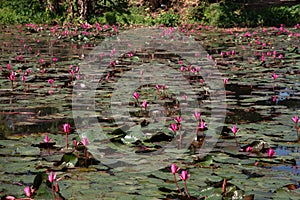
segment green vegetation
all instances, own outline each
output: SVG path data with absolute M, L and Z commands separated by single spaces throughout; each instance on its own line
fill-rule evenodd
M 287 26 L 292 26 L 300 22 L 300 5 L 290 6 L 270 6 L 255 8 L 247 7 L 243 4 L 235 3 L 231 1 L 227 2 L 223 1 L 224 2 L 208 4 L 204 3 L 197 7 L 194 11 L 194 18 L 210 25 L 222 27 L 229 27 L 240 26 L 244 27 L 267 26 L 276 26 L 280 24 L 284 24 Z
M 184 23 L 193 22 L 222 27 L 236 27 L 277 26 L 280 24 L 284 24 L 288 26 L 292 26 L 300 22 L 300 5 L 288 6 L 263 6 L 256 8 L 246 5 L 237 0 L 233 1 L 224 0 L 218 1 L 198 0 L 188 1 L 170 0 L 167 5 L 160 5 L 157 0 L 151 1 L 141 0 L 143 1 L 127 0 L 83 0 L 79 1 L 75 0 L 0 0 L 0 24 L 36 23 L 40 24 L 58 22 L 58 23 L 73 22 L 80 22 L 118 24 L 122 25 L 137 24 L 149 25 L 160 24 L 167 26 L 174 26 Z M 184 4 L 188 2 L 194 4 Z

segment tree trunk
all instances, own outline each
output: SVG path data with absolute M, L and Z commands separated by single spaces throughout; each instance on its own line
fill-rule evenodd
M 159 1 L 161 0 L 149 0 L 151 8 L 154 10 L 160 7 L 161 2 Z
M 71 0 L 68 0 L 68 14 L 72 20 L 73 18 L 73 13 L 74 15 L 73 10 L 73 6 Z
M 87 17 L 89 0 L 78 0 L 77 4 L 78 2 L 79 15 L 81 19 L 85 20 Z
M 55 9 L 51 1 L 52 0 L 47 0 L 47 7 L 49 11 L 53 13 L 54 11 L 55 13 Z

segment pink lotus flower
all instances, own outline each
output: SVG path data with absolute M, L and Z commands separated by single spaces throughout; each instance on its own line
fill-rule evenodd
M 49 182 L 53 183 L 54 182 L 56 178 L 56 174 L 58 173 L 54 172 L 56 173 L 53 173 L 52 170 L 48 176 L 48 178 Z
M 160 87 L 157 83 L 155 86 L 155 88 L 158 92 L 160 88 Z
M 54 93 L 54 90 L 48 90 L 48 94 L 51 95 Z
M 228 82 L 228 78 L 224 78 L 223 80 L 224 84 L 227 84 Z
M 201 128 L 199 129 L 203 131 L 205 129 L 206 125 L 206 123 L 205 122 L 201 120 L 199 128 Z
M 172 123 L 170 126 L 170 128 L 175 134 L 178 129 L 177 125 Z
M 187 69 L 183 66 L 181 66 L 180 70 L 182 71 L 180 72 L 185 72 L 186 70 Z
M 145 99 L 142 104 L 143 107 L 146 111 L 147 107 L 147 101 Z
M 31 189 L 30 186 L 26 186 L 24 189 L 25 195 L 30 198 L 33 194 Z
M 190 175 L 187 170 L 184 170 L 184 172 L 183 170 L 179 176 L 183 181 L 186 181 L 190 176 Z
M 108 26 L 110 25 L 107 24 L 103 25 L 104 30 L 105 29 L 108 29 L 110 27 Z
M 114 32 L 118 32 L 118 30 L 117 26 L 113 25 L 112 27 L 113 27 Z
M 178 172 L 180 168 L 177 167 L 176 164 L 172 164 L 171 167 L 171 173 L 172 173 L 174 177 L 174 181 L 178 190 L 182 196 L 182 193 L 177 181 L 176 177 L 176 173 Z
M 11 71 L 9 78 L 12 82 L 13 80 L 14 82 L 15 78 L 16 75 L 14 71 Z
M 178 116 L 174 119 L 177 124 L 180 124 L 182 121 L 182 117 L 180 116 Z
M 175 175 L 178 171 L 180 168 L 177 167 L 176 164 L 172 164 L 171 167 L 171 173 Z
M 110 66 L 114 67 L 116 65 L 115 61 L 110 61 Z
M 137 101 L 139 98 L 139 93 L 138 92 L 134 92 L 133 96 Z
M 105 79 L 108 80 L 109 80 L 110 76 L 110 73 L 108 73 Z
M 195 119 L 199 121 L 200 119 L 201 113 L 195 110 L 194 115 Z
M 70 131 L 70 124 L 66 123 L 67 124 L 63 124 L 63 130 L 65 133 L 69 133 Z
M 276 58 L 277 53 L 278 52 L 274 50 L 273 52 L 273 56 L 275 56 Z
M 197 72 L 195 68 L 193 68 L 189 70 L 191 71 L 190 72 L 193 74 L 195 74 Z M 200 78 L 200 80 L 201 80 L 201 79 Z
M 45 136 L 44 142 L 47 143 L 49 143 L 51 139 L 50 140 L 47 133 Z
M 56 63 L 58 59 L 55 57 L 51 60 L 55 63 Z
M 187 180 L 190 176 L 190 175 L 187 170 L 185 170 L 180 173 L 182 174 L 179 174 L 179 177 L 184 181 L 184 185 L 186 193 L 188 197 L 189 198 L 190 198 L 190 194 L 189 194 L 186 182 Z
M 31 71 L 32 70 L 28 69 L 24 72 L 24 75 L 30 75 Z
M 267 153 L 269 155 L 267 156 L 271 158 L 275 153 L 275 151 L 271 148 L 270 148 Z
M 264 54 L 262 54 L 261 59 L 261 61 L 265 61 L 265 58 Z
M 24 84 L 26 80 L 26 76 L 24 75 L 22 75 L 21 79 Z
M 235 124 L 231 129 L 231 130 L 234 134 L 236 137 L 236 133 L 241 129 L 237 129 L 237 126 Z
M 85 146 L 87 146 L 89 143 L 88 139 L 85 137 L 83 137 L 81 141 L 81 143 Z
M 278 77 L 278 75 L 274 73 L 273 72 L 272 77 L 275 81 Z
M 133 53 L 131 52 L 129 53 L 128 54 L 128 55 L 130 58 L 133 57 Z
M 116 53 L 116 49 L 115 48 L 111 50 L 110 57 L 111 57 Z
M 64 124 L 63 125 L 63 130 L 66 134 L 66 146 L 68 150 L 68 134 L 70 131 L 70 127 L 71 129 L 70 124 L 66 123 Z
M 73 77 L 75 73 L 75 72 L 72 68 L 69 72 Z
M 48 79 L 48 84 L 52 85 L 54 82 L 54 80 L 52 79 Z
M 181 96 L 185 99 L 186 102 L 188 97 L 187 95 L 186 95 Z
M 73 139 L 72 142 L 74 147 L 77 147 L 78 145 L 78 143 L 76 139 Z
M 236 145 L 237 147 L 238 145 L 238 141 L 237 140 L 236 133 L 241 129 L 237 129 L 237 127 L 235 124 L 231 129 L 231 130 L 234 134 Z
M 246 152 L 252 152 L 253 148 L 250 146 L 249 146 L 246 148 Z
M 294 117 L 292 117 L 293 122 L 297 124 L 299 122 L 299 118 L 296 114 Z

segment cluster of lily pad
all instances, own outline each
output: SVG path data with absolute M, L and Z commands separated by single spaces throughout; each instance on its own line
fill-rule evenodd
M 77 137 L 74 137 L 72 141 L 72 148 L 69 147 L 69 141 L 68 137 L 71 131 L 71 127 L 69 123 L 64 123 L 62 129 L 66 136 L 66 143 L 65 148 L 56 146 L 56 142 L 52 141 L 48 134 L 45 135 L 44 141 L 33 145 L 39 147 L 42 151 L 44 148 L 47 152 L 48 156 L 55 154 L 58 152 L 63 154 L 63 155 L 60 161 L 54 164 L 55 168 L 48 168 L 42 173 L 38 173 L 35 177 L 33 183 L 24 187 L 24 192 L 28 199 L 41 198 L 49 198 L 47 192 L 50 187 L 53 199 L 65 199 L 60 192 L 59 182 L 65 178 L 63 176 L 57 178 L 58 171 L 57 167 L 62 168 L 87 167 L 91 164 L 98 162 L 93 160 L 91 154 L 87 150 L 87 145 L 90 145 L 88 140 L 85 136 L 79 142 Z M 19 199 L 10 195 L 7 195 L 2 198 L 9 200 Z
M 245 68 L 250 71 L 255 68 L 262 68 L 266 70 L 260 75 L 269 85 L 270 105 L 278 105 L 281 100 L 281 83 L 287 74 L 297 74 L 297 70 L 287 67 L 286 63 L 296 63 L 298 58 L 288 58 L 288 54 L 297 54 L 298 50 L 299 33 L 296 32 L 300 27 L 296 25 L 291 32 L 282 25 L 278 28 L 263 29 L 259 31 L 245 32 L 240 31 L 235 33 L 229 30 L 225 31 L 228 36 L 226 43 L 242 45 L 242 49 L 232 49 L 225 47 L 214 47 L 202 40 L 201 41 L 209 53 L 208 57 L 215 62 L 220 69 L 236 71 L 234 75 L 225 74 L 228 78 L 224 78 L 224 85 L 229 96 L 233 93 L 232 87 L 239 82 L 239 77 L 248 76 L 239 71 Z M 197 194 L 195 188 L 198 184 L 194 175 L 190 177 L 189 173 L 195 173 L 196 169 L 210 168 L 213 170 L 219 167 L 217 163 L 226 163 L 220 157 L 225 156 L 234 163 L 238 157 L 245 158 L 235 166 L 248 167 L 248 164 L 264 168 L 267 163 L 275 164 L 290 163 L 298 169 L 294 159 L 290 161 L 276 153 L 275 141 L 271 146 L 268 142 L 251 138 L 247 141 L 246 131 L 248 131 L 243 122 L 232 120 L 227 124 L 235 124 L 232 128 L 224 127 L 225 131 L 222 131 L 221 138 L 223 142 L 232 141 L 227 139 L 234 139 L 237 148 L 232 151 L 222 149 L 219 157 L 194 158 L 193 162 L 187 164 L 188 170 L 180 170 L 173 163 L 171 169 L 178 192 L 171 189 L 159 189 L 167 193 L 180 193 L 175 197 L 187 196 L 191 198 Z M 78 63 L 70 66 L 62 66 L 62 60 L 59 54 L 50 56 L 51 58 L 39 58 L 40 54 L 37 48 L 24 45 L 24 51 L 32 53 L 30 57 L 24 53 L 18 52 L 12 63 L 5 63 L 1 69 L 3 77 L 10 82 L 10 87 L 14 92 L 24 90 L 27 94 L 32 91 L 30 85 L 39 78 L 48 84 L 47 90 L 50 95 L 59 88 L 55 84 L 60 81 L 55 77 L 51 77 L 52 73 L 57 73 L 54 69 L 65 68 L 64 72 L 67 76 L 68 84 L 80 78 Z M 60 194 L 59 181 L 65 178 L 56 172 L 75 167 L 85 167 L 94 162 L 86 147 L 88 143 L 87 138 L 74 139 L 72 148 L 69 148 L 70 125 L 66 123 L 63 127 L 63 131 L 66 135 L 65 149 L 56 146 L 54 141 L 46 133 L 44 141 L 34 145 L 44 150 L 50 155 L 58 150 L 63 153 L 61 161 L 55 164 L 58 168 L 54 167 L 36 176 L 32 184 L 25 186 L 24 191 L 28 198 L 39 198 L 39 192 L 45 190 L 50 192 L 54 198 L 63 198 Z M 68 24 L 61 27 L 57 25 L 53 27 L 28 24 L 25 31 L 33 33 L 39 33 L 48 30 L 51 36 L 59 40 L 70 42 L 82 42 L 82 48 L 96 45 L 92 41 L 103 37 L 99 32 L 105 33 L 109 36 L 118 32 L 117 27 L 84 24 L 79 27 Z M 237 178 L 231 175 L 231 180 L 225 179 L 226 171 L 218 177 L 225 177 L 220 180 L 211 180 L 208 185 L 212 182 L 217 190 L 201 185 L 200 199 L 204 199 L 210 197 L 241 198 L 246 196 L 242 194 L 236 194 L 239 189 L 234 183 Z M 200 76 L 202 70 L 198 67 L 189 65 L 180 59 L 177 64 L 179 70 L 191 80 L 200 84 L 203 90 L 206 81 Z M 195 131 L 195 140 L 205 142 L 205 131 L 209 128 L 199 112 L 195 111 L 194 116 L 196 120 Z M 149 107 L 153 103 L 151 99 L 140 100 L 142 93 L 136 91 L 133 95 L 135 107 L 141 108 L 135 116 L 147 116 Z M 182 117 L 177 112 L 169 115 L 172 121 L 168 126 L 172 133 L 172 138 L 177 135 L 181 136 Z M 213 30 L 212 27 L 188 26 L 178 27 L 180 31 L 203 38 L 207 37 L 204 30 Z M 271 35 L 286 36 L 291 44 L 286 50 L 275 48 L 275 41 L 272 40 Z M 166 85 L 157 85 L 152 89 L 159 99 L 168 99 L 168 91 Z M 299 143 L 299 118 L 296 114 L 292 119 L 294 123 L 298 141 L 288 140 L 291 145 Z M 132 142 L 122 134 L 122 145 L 130 144 L 135 147 L 141 144 L 138 137 Z M 241 174 L 249 176 L 249 178 L 263 176 L 248 169 L 243 169 Z M 143 150 L 150 151 L 158 150 L 159 146 L 147 146 L 155 137 L 149 139 Z M 184 190 L 180 188 L 176 178 L 178 171 L 180 179 L 184 182 Z M 248 89 L 258 88 L 259 86 L 251 81 L 251 76 Z M 113 81 L 113 73 L 108 73 L 106 79 Z M 30 59 L 35 60 L 33 66 L 26 64 Z M 192 180 L 188 191 L 186 183 L 187 179 Z M 242 66 L 239 61 L 244 61 L 250 66 Z M 129 52 L 128 57 L 133 59 L 134 52 Z M 115 136 L 111 130 L 113 140 L 117 140 L 119 135 Z M 71 83 L 60 87 L 72 87 Z M 77 59 L 85 58 L 82 53 Z M 209 95 L 203 91 L 203 98 Z M 231 193 L 229 187 L 236 187 Z M 188 99 L 188 95 L 183 95 L 184 100 Z M 297 183 L 292 190 L 297 190 Z M 111 65 L 116 65 L 116 62 L 112 61 Z M 251 158 L 255 158 L 255 162 L 253 164 Z M 7 199 L 15 199 L 6 195 Z M 205 194 L 207 191 L 215 194 Z M 231 131 L 234 137 L 230 136 Z M 61 178 L 56 178 L 57 174 Z M 171 140 L 168 136 L 167 141 Z M 136 151 L 139 153 L 144 151 Z

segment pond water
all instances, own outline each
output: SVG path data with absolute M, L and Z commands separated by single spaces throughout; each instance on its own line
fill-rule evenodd
M 21 26 L 2 26 L 0 40 L 0 63 L 1 69 L 0 86 L 0 167 L 1 171 L 0 186 L 0 196 L 12 195 L 19 198 L 25 197 L 24 186 L 40 187 L 34 194 L 35 199 L 68 199 L 113 199 L 117 198 L 140 199 L 189 199 L 178 192 L 170 168 L 172 162 L 182 169 L 187 169 L 190 174 L 187 184 L 192 199 L 231 199 L 300 199 L 300 143 L 292 117 L 300 114 L 300 53 L 299 49 L 300 27 L 276 27 L 237 30 L 225 30 L 195 25 L 172 28 L 157 28 L 164 34 L 181 32 L 178 37 L 193 41 L 201 47 L 200 56 L 189 46 L 173 51 L 166 51 L 167 47 L 139 49 L 133 52 L 124 49 L 115 55 L 113 41 L 122 37 L 122 28 L 108 25 L 54 26 L 29 24 Z M 47 177 L 50 171 L 58 172 L 60 192 L 53 192 Z M 196 121 L 193 116 L 195 109 L 201 112 L 201 118 L 208 126 L 196 133 Z M 182 126 L 175 135 L 169 128 L 176 116 L 183 116 Z M 67 123 L 71 125 L 68 141 L 70 147 L 66 149 L 65 134 L 62 126 Z M 90 143 L 86 148 L 81 144 L 72 145 L 72 139 L 79 141 L 86 136 Z M 221 85 L 217 98 L 223 98 L 222 102 L 215 101 L 213 92 L 220 81 Z M 90 59 L 96 58 L 101 67 L 92 70 Z M 150 33 L 146 31 L 144 36 L 139 39 L 140 33 L 132 36 L 137 42 Z M 223 179 L 227 179 L 226 192 L 222 194 Z M 195 59 L 199 66 L 194 66 L 185 58 Z M 235 137 L 231 130 L 234 124 L 239 130 Z M 271 147 L 276 152 L 271 158 L 267 155 Z M 50 143 L 43 142 L 46 134 L 51 138 Z M 140 95 L 138 101 L 132 97 L 135 91 Z M 183 181 L 178 181 L 181 190 L 185 191 Z M 94 50 L 102 45 L 104 54 Z M 125 46 L 138 45 L 125 40 Z M 146 109 L 141 106 L 144 99 L 148 102 Z M 11 72 L 15 71 L 15 77 L 10 81 Z M 182 144 L 178 139 L 181 132 L 183 137 Z M 252 147 L 252 152 L 246 152 L 246 147 Z M 207 72 L 212 68 L 216 69 L 215 73 Z M 219 130 L 215 135 L 211 130 Z M 198 153 L 207 150 L 204 155 Z M 226 77 L 229 82 L 222 82 Z

